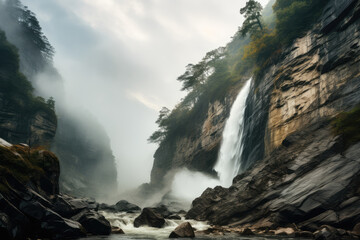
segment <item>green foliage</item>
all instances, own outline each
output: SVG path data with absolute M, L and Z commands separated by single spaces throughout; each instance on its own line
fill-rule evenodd
M 273 0 L 266 6 L 264 11 L 267 21 L 263 20 L 261 16 L 261 6 L 256 0 L 249 0 L 244 8 L 240 10 L 241 14 L 245 14 L 245 22 L 226 47 L 217 49 L 210 52 L 197 64 L 188 64 L 185 73 L 178 77 L 178 81 L 182 82 L 182 90 L 189 92 L 174 109 L 170 110 L 165 108 L 161 110 L 157 122 L 159 129 L 152 134 L 148 140 L 160 144 L 156 155 L 160 156 L 160 152 L 174 145 L 177 139 L 182 136 L 193 137 L 201 130 L 201 125 L 206 117 L 209 105 L 217 100 L 222 102 L 233 86 L 240 86 L 242 82 L 253 74 L 257 77 L 267 67 L 276 63 L 281 58 L 282 50 L 296 38 L 301 36 L 305 31 L 309 30 L 313 23 L 319 15 L 326 0 L 277 0 Z M 271 10 L 273 4 L 274 15 Z
M 242 26 L 240 30 L 240 32 L 243 37 L 250 33 L 251 35 L 257 33 L 260 29 L 262 32 L 263 28 L 261 21 L 261 12 L 263 8 L 262 7 L 260 3 L 254 0 L 249 0 L 244 7 L 240 9 L 240 14 L 243 14 L 245 17 L 245 19 Z
M 24 117 L 28 117 L 38 111 L 44 111 L 55 118 L 56 118 L 54 110 L 55 103 L 53 99 L 50 98 L 46 104 L 45 100 L 41 97 L 37 97 L 33 96 L 33 88 L 31 84 L 22 73 L 19 72 L 19 56 L 16 48 L 7 41 L 4 32 L 0 31 L 0 93 L 4 95 L 6 99 L 7 99 L 13 103 Z
M 355 108 L 348 112 L 344 112 L 337 115 L 335 119 L 332 122 L 333 131 L 335 135 L 340 135 L 343 141 L 345 149 L 355 143 L 360 141 L 360 105 L 357 105 Z
M 55 101 L 53 97 L 50 97 L 46 102 L 46 103 L 50 109 L 55 110 Z
M 40 53 L 41 56 L 32 56 L 33 58 L 37 58 L 46 62 L 51 62 L 54 54 L 54 49 L 51 45 L 46 37 L 43 33 L 35 14 L 31 11 L 18 0 L 5 0 L 3 4 L 4 6 L 4 11 L 9 14 L 14 23 L 18 23 L 20 27 L 20 32 L 18 33 L 24 40 L 27 44 L 25 53 L 30 56 L 32 54 L 38 55 Z
M 31 148 L 19 145 L 15 145 L 10 147 L 6 147 L 0 146 L 0 193 L 3 193 L 7 191 L 7 183 L 6 179 L 10 176 L 15 178 L 22 183 L 26 183 L 30 180 L 36 181 L 45 175 L 45 170 L 59 164 L 56 156 L 49 152 L 45 151 L 41 148 Z
M 312 25 L 318 18 L 322 12 L 323 7 L 327 4 L 328 0 L 295 0 L 291 1 L 287 0 L 277 0 L 273 7 L 276 18 L 276 28 L 278 39 L 282 44 L 287 45 L 291 43 L 294 39 L 302 36 L 305 32 L 309 30 Z

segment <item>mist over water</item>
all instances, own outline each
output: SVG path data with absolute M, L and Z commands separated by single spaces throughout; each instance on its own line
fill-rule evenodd
M 237 97 L 231 109 L 230 115 L 227 121 L 223 132 L 221 148 L 220 147 L 219 157 L 214 169 L 218 173 L 220 180 L 221 186 L 229 187 L 232 183 L 233 178 L 238 174 L 241 168 L 241 157 L 243 149 L 243 138 L 244 116 L 246 105 L 246 100 L 248 96 L 252 79 L 249 79 L 243 87 Z
M 246 102 L 249 92 L 252 79 L 249 79 L 242 88 L 237 97 L 231 109 L 229 118 L 226 122 L 222 138 L 223 137 L 218 159 L 214 169 L 218 173 L 219 179 L 216 179 L 210 176 L 197 172 L 193 172 L 186 169 L 180 170 L 175 176 L 171 188 L 171 193 L 176 197 L 183 200 L 184 202 L 189 203 L 195 198 L 200 196 L 204 190 L 220 185 L 224 187 L 229 187 L 232 183 L 233 178 L 238 174 L 241 169 L 241 158 L 243 147 L 243 138 L 244 116 L 246 106 Z

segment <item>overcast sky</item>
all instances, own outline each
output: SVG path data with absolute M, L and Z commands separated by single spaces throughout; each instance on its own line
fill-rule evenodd
M 112 149 L 117 160 L 119 180 L 121 190 L 127 187 L 133 187 L 149 180 L 156 144 L 147 144 L 147 139 L 156 129 L 155 121 L 162 106 L 172 108 L 185 93 L 179 91 L 180 85 L 175 79 L 185 71 L 185 66 L 189 63 L 197 63 L 209 51 L 224 45 L 228 42 L 243 20 L 238 11 L 245 4 L 246 0 L 23 0 L 23 3 L 36 13 L 44 32 L 56 50 L 55 65 L 64 79 L 68 99 L 83 106 L 91 112 L 105 128 L 111 140 Z M 268 0 L 262 0 L 263 5 Z

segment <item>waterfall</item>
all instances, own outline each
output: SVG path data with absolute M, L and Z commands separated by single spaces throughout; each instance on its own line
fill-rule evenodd
M 243 144 L 242 137 L 243 139 L 244 121 L 244 116 L 246 105 L 246 100 L 248 96 L 252 79 L 250 78 L 245 84 L 238 95 L 231 109 L 229 118 L 226 122 L 222 137 L 222 141 L 220 150 L 217 162 L 214 169 L 218 174 L 220 179 L 221 186 L 229 187 L 232 183 L 233 178 L 239 173 L 241 166 L 241 157 L 243 148 Z

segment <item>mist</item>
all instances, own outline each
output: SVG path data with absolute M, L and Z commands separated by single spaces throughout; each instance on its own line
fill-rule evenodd
M 192 1 L 188 0 L 160 1 L 151 0 L 121 1 L 108 0 L 104 1 L 82 1 L 59 0 L 55 1 L 35 0 L 23 0 L 23 4 L 36 13 L 45 34 L 55 49 L 54 65 L 62 77 L 66 109 L 85 109 L 102 125 L 110 138 L 111 147 L 116 159 L 120 193 L 149 181 L 156 145 L 147 143 L 147 139 L 156 129 L 155 121 L 162 106 L 172 108 L 184 95 L 176 78 L 183 73 L 187 64 L 199 62 L 206 52 L 226 44 L 242 22 L 242 17 L 238 11 L 246 1 L 227 0 L 227 4 L 219 0 L 206 0 Z M 46 85 L 43 80 L 51 76 L 44 73 L 36 77 L 36 89 L 44 95 L 57 97 L 59 87 Z M 95 139 L 97 134 L 88 134 Z

